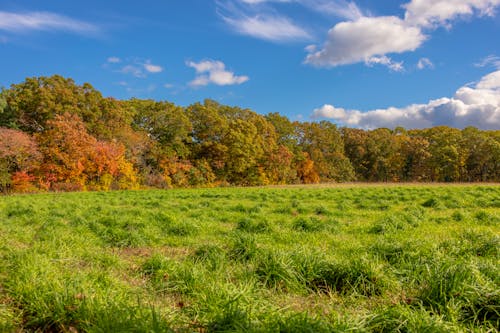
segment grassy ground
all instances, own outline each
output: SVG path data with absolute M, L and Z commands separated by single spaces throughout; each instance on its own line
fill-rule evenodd
M 500 316 L 500 186 L 415 186 L 373 186 L 198 189 L 188 190 L 51 194 L 0 197 L 0 332 L 221 332 L 240 331 L 253 332 L 498 332 Z

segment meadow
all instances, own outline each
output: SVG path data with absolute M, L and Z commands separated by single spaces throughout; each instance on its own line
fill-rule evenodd
M 391 185 L 385 186 L 345 185 L 341 186 L 195 189 L 40 194 L 0 196 L 0 332 L 371 332 L 497 332 L 500 322 L 500 185 Z

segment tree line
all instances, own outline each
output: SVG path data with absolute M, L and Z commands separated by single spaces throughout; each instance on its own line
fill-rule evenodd
M 486 131 L 471 127 L 461 130 L 443 126 L 425 129 L 383 128 L 372 130 L 340 128 L 328 121 L 312 122 L 291 121 L 286 117 L 277 113 L 261 115 L 250 110 L 226 105 L 210 100 L 182 107 L 169 102 L 137 99 L 121 100 L 105 97 L 88 83 L 79 86 L 72 79 L 56 76 L 29 78 L 0 92 L 0 191 L 7 192 L 131 189 L 145 187 L 163 188 L 208 186 L 286 184 L 363 181 L 374 182 L 496 182 L 500 180 L 500 130 Z

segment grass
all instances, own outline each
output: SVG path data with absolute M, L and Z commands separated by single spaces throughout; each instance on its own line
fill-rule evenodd
M 377 332 L 498 332 L 500 319 L 500 187 L 495 185 L 455 186 L 363 186 L 332 187 L 232 188 L 184 190 L 49 194 L 7 196 L 0 198 L 0 332 Z

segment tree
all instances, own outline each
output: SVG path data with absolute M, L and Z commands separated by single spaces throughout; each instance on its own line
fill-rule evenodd
M 311 160 L 307 152 L 302 153 L 302 158 L 298 165 L 297 172 L 300 179 L 302 183 L 307 184 L 319 183 L 320 179 L 320 178 L 314 167 L 314 161 Z
M 44 132 L 37 134 L 37 139 L 40 146 L 40 149 L 44 156 L 44 160 L 40 171 L 45 182 L 45 187 L 50 188 L 55 184 L 61 183 L 67 185 L 61 185 L 69 188 L 84 189 L 87 181 L 87 176 L 84 171 L 91 163 L 91 157 L 97 140 L 88 133 L 81 118 L 74 114 L 66 113 L 62 115 L 56 115 L 53 120 L 48 120 L 46 124 L 47 128 Z
M 192 125 L 192 131 L 190 135 L 192 139 L 191 148 L 192 160 L 198 160 L 202 159 L 210 162 L 210 168 L 214 171 L 218 178 L 224 178 L 224 169 L 228 157 L 227 154 L 228 149 L 223 142 L 223 138 L 226 134 L 229 128 L 229 124 L 228 120 L 221 111 L 221 106 L 217 103 L 211 100 L 205 100 L 203 104 L 197 103 L 190 105 L 187 109 L 187 114 Z
M 33 171 L 36 170 L 39 164 L 41 157 L 38 147 L 34 139 L 29 135 L 18 130 L 3 128 L 0 127 L 0 191 L 7 191 L 10 187 L 12 183 L 12 177 L 17 173 L 22 173 L 28 177 L 24 179 L 30 179 L 30 182 L 35 179 L 32 176 Z
M 167 102 L 156 102 L 152 100 L 141 100 L 133 99 L 127 103 L 133 110 L 133 128 L 147 133 L 150 138 L 159 143 L 167 155 L 183 158 L 188 157 L 189 151 L 187 146 L 190 142 L 189 134 L 192 130 L 191 122 L 182 108 L 171 103 Z
M 401 153 L 405 160 L 402 170 L 402 180 L 407 181 L 430 181 L 432 172 L 429 166 L 429 160 L 431 156 L 429 149 L 430 144 L 427 139 L 417 134 L 413 135 L 404 136 L 401 145 Z M 413 131 L 414 133 L 418 133 L 417 131 Z
M 429 167 L 431 171 L 431 181 L 449 182 L 462 180 L 465 170 L 466 152 L 462 145 L 462 139 L 460 130 L 444 126 L 439 126 L 421 131 L 421 135 L 429 141 L 429 150 L 430 156 L 428 160 Z
M 388 128 L 380 128 L 368 132 L 368 137 L 366 143 L 366 162 L 368 169 L 367 180 L 372 181 L 398 181 L 400 177 L 400 172 L 404 164 L 404 159 L 400 153 L 400 143 Z
M 341 135 L 336 126 L 330 122 L 324 121 L 317 123 L 312 123 L 304 122 L 297 127 L 298 132 L 299 144 L 302 151 L 307 153 L 310 158 L 314 161 L 315 170 L 322 181 L 349 181 L 354 179 L 354 172 L 351 164 L 344 154 L 344 147 Z
M 472 127 L 467 127 L 462 132 L 462 144 L 466 151 L 466 156 L 465 165 L 467 177 L 463 180 L 472 181 L 498 181 L 500 178 L 500 141 L 495 140 L 488 132 L 484 132 Z
M 292 123 L 287 117 L 283 116 L 278 113 L 271 113 L 266 116 L 266 120 L 272 124 L 275 129 L 277 136 L 277 145 L 281 145 L 287 147 L 291 151 L 298 147 L 297 127 L 298 123 Z
M 95 91 L 90 84 L 85 84 L 81 86 L 76 85 L 72 79 L 67 79 L 57 75 L 49 77 L 27 78 L 24 82 L 11 86 L 6 95 L 8 107 L 2 123 L 10 122 L 12 127 L 18 128 L 29 133 L 38 133 L 42 132 L 46 129 L 47 121 L 54 119 L 56 115 L 61 115 L 65 113 L 74 114 L 78 115 L 83 121 L 89 124 L 95 124 L 101 119 L 101 110 L 99 102 L 102 98 L 99 92 Z

